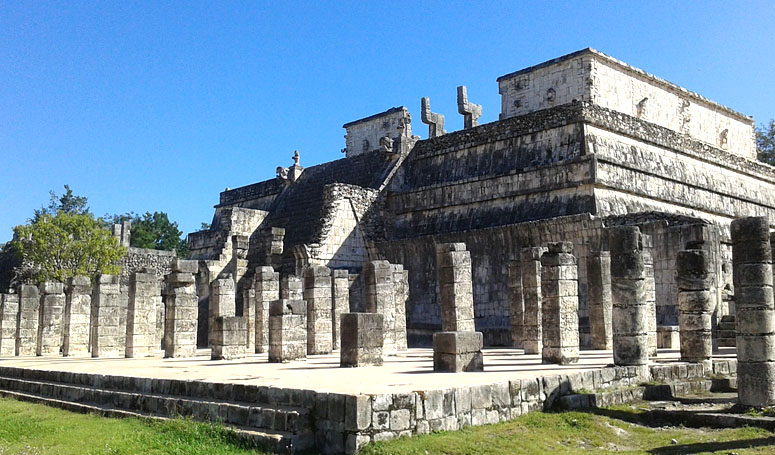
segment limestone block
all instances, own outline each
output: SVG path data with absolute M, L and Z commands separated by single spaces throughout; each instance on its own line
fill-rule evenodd
M 303 300 L 304 285 L 301 277 L 290 275 L 281 277 L 280 286 L 280 298 L 288 300 Z
M 542 331 L 542 362 L 547 363 L 569 364 L 577 362 L 579 355 L 578 316 L 578 288 L 576 260 L 572 253 L 572 244 L 568 242 L 549 243 L 548 250 L 541 257 Z
M 212 329 L 216 318 L 220 316 L 227 317 L 236 315 L 236 288 L 234 279 L 230 274 L 226 274 L 212 281 L 210 285 L 209 298 L 208 325 L 208 341 L 211 346 L 213 342 L 214 333 Z
M 395 306 L 395 320 L 394 325 L 395 333 L 394 337 L 396 350 L 407 350 L 407 344 L 406 308 L 410 297 L 409 284 L 409 272 L 403 269 L 403 265 L 393 264 L 393 271 L 394 296 Z
M 307 303 L 307 355 L 331 353 L 333 348 L 332 337 L 332 287 L 331 272 L 328 267 L 320 266 L 311 266 L 304 270 L 304 298 Z
M 285 362 L 305 358 L 307 353 L 307 324 L 306 317 L 307 313 L 306 302 L 302 300 L 292 300 L 282 299 L 274 302 L 270 305 L 268 326 L 269 332 L 269 362 Z
M 439 294 L 441 306 L 441 313 L 442 331 L 448 332 L 457 331 L 475 331 L 473 293 L 470 252 L 466 251 L 464 243 L 453 243 L 437 245 L 437 255 Z
M 507 266 L 509 289 L 509 301 L 510 311 L 509 315 L 511 330 L 511 338 L 512 346 L 518 348 L 522 348 L 524 339 L 524 302 L 523 298 L 521 270 L 519 260 L 509 261 Z
M 522 280 L 522 287 L 524 306 L 524 340 L 523 345 L 525 354 L 538 354 L 542 352 L 542 318 L 541 309 L 542 305 L 541 284 L 541 256 L 546 251 L 546 247 L 530 247 L 521 249 L 520 256 L 520 265 Z
M 772 325 L 773 318 L 772 251 L 770 246 L 764 246 L 770 241 L 769 220 L 765 217 L 751 217 L 734 220 L 731 224 L 731 231 L 733 266 L 733 278 L 735 290 L 735 304 L 737 315 L 737 348 L 738 402 L 744 406 L 759 407 L 775 405 L 775 337 Z
M 19 310 L 19 297 L 16 293 L 0 294 L 0 356 L 15 356 L 17 326 L 17 317 Z
M 434 333 L 433 339 L 434 351 L 434 372 L 460 372 L 483 371 L 483 356 L 481 351 L 483 344 L 483 334 L 480 332 L 466 331 L 459 331 L 455 332 L 440 332 Z
M 19 300 L 19 310 L 17 323 L 16 346 L 16 355 L 21 356 L 25 356 L 36 355 L 38 335 L 38 329 L 40 298 L 39 290 L 36 286 L 24 284 L 18 288 Z
M 383 349 L 390 351 L 396 351 L 396 286 L 394 282 L 395 276 L 393 266 L 387 261 L 371 261 L 364 264 L 364 272 L 366 311 L 370 313 L 377 313 L 383 315 L 383 334 L 384 340 Z
M 93 290 L 92 300 L 91 329 L 92 333 L 91 340 L 91 351 L 92 357 L 124 357 L 124 352 L 121 347 L 121 338 L 125 338 L 125 332 L 120 331 L 120 292 L 119 277 L 112 275 L 100 275 Z
M 342 313 L 341 318 L 341 342 L 340 367 L 358 367 L 370 365 L 383 365 L 383 348 L 384 338 L 382 333 L 384 317 L 380 314 L 374 313 Z
M 632 226 L 621 226 L 608 229 L 611 261 L 612 325 L 614 364 L 619 365 L 644 365 L 648 363 L 649 347 L 650 312 L 648 310 L 644 260 L 642 249 L 643 243 L 639 228 Z
M 244 357 L 246 352 L 245 342 L 247 329 L 246 318 L 242 316 L 218 316 L 215 321 L 213 343 L 211 354 L 211 360 L 230 360 Z
M 332 270 L 332 285 L 332 348 L 335 350 L 340 349 L 340 319 L 342 314 L 349 312 L 349 275 L 347 270 Z
M 66 298 L 64 320 L 64 329 L 63 352 L 63 356 L 73 356 L 88 355 L 89 351 L 89 339 L 91 308 L 91 282 L 89 278 L 84 276 L 77 276 L 69 279 L 66 291 Z
M 56 355 L 60 354 L 62 341 L 65 299 L 64 288 L 62 283 L 54 282 L 45 282 L 40 287 L 40 294 L 41 298 L 39 310 L 38 337 L 36 354 L 40 356 Z
M 591 349 L 612 349 L 612 318 L 611 264 L 610 251 L 598 251 L 587 256 L 587 273 L 590 337 Z
M 157 325 L 156 321 L 157 309 L 161 304 L 161 291 L 160 284 L 157 280 L 155 271 L 146 270 L 142 272 L 136 272 L 130 275 L 126 333 L 126 343 L 125 356 L 128 358 L 152 356 L 156 350 Z
M 165 278 L 165 284 L 168 289 L 165 304 L 165 323 L 164 342 L 165 358 L 172 358 L 193 357 L 196 353 L 196 337 L 198 322 L 198 298 L 196 292 L 194 275 L 190 273 L 177 272 L 169 275 Z
M 268 348 L 268 326 L 269 310 L 270 304 L 280 298 L 280 275 L 271 267 L 265 266 L 256 268 L 254 275 L 255 307 L 255 353 L 261 353 L 266 352 Z

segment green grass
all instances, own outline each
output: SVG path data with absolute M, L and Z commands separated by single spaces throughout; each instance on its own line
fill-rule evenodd
M 0 455 L 33 455 L 41 454 L 72 455 L 173 454 L 177 455 L 210 454 L 255 454 L 259 451 L 222 426 L 195 422 L 183 419 L 164 421 L 155 421 L 131 418 L 117 419 L 74 413 L 41 405 L 4 398 L 0 400 Z
M 635 424 L 643 414 L 637 407 L 617 406 L 595 414 L 575 412 L 545 414 L 540 412 L 528 414 L 510 422 L 418 437 L 401 439 L 369 446 L 364 451 L 364 455 L 408 455 L 455 454 L 460 455 L 515 454 L 586 454 L 609 453 L 642 454 L 760 454 L 775 453 L 775 437 L 768 431 L 752 428 L 740 428 L 719 430 L 676 427 L 652 428 Z M 8 399 L 0 399 L 0 455 L 21 454 L 116 454 L 257 454 L 261 452 L 221 426 L 194 422 L 189 420 L 153 421 L 137 419 L 116 419 L 73 413 L 40 405 Z
M 600 415 L 576 412 L 551 414 L 532 413 L 510 422 L 450 432 L 396 440 L 367 447 L 364 455 L 418 455 L 441 454 L 472 455 L 565 454 L 623 453 L 628 454 L 770 454 L 775 453 L 775 438 L 769 431 L 752 428 L 742 428 L 718 430 L 677 427 L 664 428 L 651 428 Z M 624 406 L 611 409 L 612 413 L 629 419 L 637 419 L 638 412 Z

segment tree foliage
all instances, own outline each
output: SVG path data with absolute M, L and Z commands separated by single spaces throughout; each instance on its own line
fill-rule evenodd
M 176 251 L 179 257 L 188 257 L 188 249 L 187 244 L 176 222 L 170 222 L 168 215 L 164 212 L 146 212 L 143 216 L 134 215 L 132 221 L 130 245 L 134 247 L 173 251 Z
M 759 160 L 771 165 L 775 165 L 775 119 L 771 119 L 767 125 L 760 125 L 756 130 L 756 140 L 758 156 Z
M 31 221 L 36 222 L 41 216 L 46 215 L 56 216 L 60 212 L 64 212 L 70 214 L 84 214 L 89 213 L 89 208 L 87 205 L 87 197 L 74 195 L 68 184 L 64 185 L 65 192 L 62 196 L 58 196 L 53 190 L 49 192 L 50 198 L 48 207 L 42 207 L 34 211 L 34 215 Z
M 119 274 L 120 268 L 117 264 L 126 252 L 108 230 L 104 229 L 102 221 L 94 218 L 91 213 L 75 213 L 77 209 L 69 212 L 62 209 L 55 214 L 41 213 L 34 222 L 14 228 L 14 247 L 21 257 L 24 264 L 29 266 L 30 278 L 37 282 L 52 280 L 63 282 L 68 278 L 77 275 L 93 276 L 97 274 Z

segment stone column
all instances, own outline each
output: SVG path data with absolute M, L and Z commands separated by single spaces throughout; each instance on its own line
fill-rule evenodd
M 648 340 L 646 288 L 643 258 L 643 249 L 642 238 L 639 228 L 633 225 L 609 228 L 609 239 L 611 259 L 612 315 L 613 356 L 615 365 L 626 365 L 641 366 L 648 364 Z
M 165 285 L 167 289 L 167 296 L 165 316 L 165 332 L 164 336 L 165 358 L 176 357 L 193 357 L 196 353 L 196 347 L 198 304 L 194 274 L 198 269 L 197 261 L 186 261 L 180 260 L 173 263 L 172 273 L 165 277 Z
M 255 353 L 260 353 L 267 352 L 268 346 L 268 335 L 269 309 L 271 302 L 278 300 L 280 297 L 280 288 L 279 273 L 275 272 L 273 268 L 269 266 L 255 268 L 254 280 L 255 300 L 256 309 L 255 312 L 256 316 L 255 323 Z
M 522 274 L 519 260 L 513 260 L 508 262 L 507 268 L 510 309 L 510 315 L 511 337 L 512 347 L 519 348 L 523 348 L 524 334 L 524 305 L 522 285 Z
M 384 339 L 383 348 L 387 351 L 396 351 L 395 328 L 395 291 L 393 271 L 391 264 L 387 261 L 368 261 L 364 268 L 366 311 L 368 313 L 377 313 L 383 315 L 383 335 Z
M 472 372 L 483 371 L 483 355 L 481 350 L 483 345 L 483 336 L 482 332 L 467 331 L 458 331 L 454 332 L 438 332 L 433 334 L 434 358 L 434 372 L 450 372 L 454 373 L 463 372 Z
M 678 288 L 678 319 L 680 331 L 680 344 L 681 360 L 696 363 L 703 362 L 707 368 L 712 368 L 711 358 L 712 354 L 711 318 L 712 308 L 710 261 L 709 254 L 701 249 L 701 244 L 694 242 L 687 245 L 687 250 L 678 252 L 676 260 L 676 281 Z
M 65 299 L 63 283 L 49 281 L 40 285 L 40 298 L 38 334 L 38 339 L 36 353 L 39 356 L 44 356 L 59 355 L 61 351 L 63 332 L 63 326 Z
M 91 280 L 85 276 L 76 276 L 69 279 L 67 284 L 65 310 L 63 352 L 63 356 L 80 356 L 89 354 L 89 339 L 91 308 Z
M 91 351 L 92 357 L 124 357 L 124 352 L 121 348 L 120 338 L 126 335 L 120 331 L 120 302 L 120 290 L 119 277 L 114 275 L 100 275 L 93 291 L 91 318 Z
M 596 251 L 587 256 L 587 273 L 589 316 L 591 347 L 593 349 L 605 350 L 612 349 L 612 328 L 611 319 L 612 307 L 611 284 L 611 262 L 610 251 Z
M 460 331 L 475 331 L 474 311 L 470 252 L 466 251 L 466 247 L 464 243 L 437 244 L 438 282 L 440 293 L 442 332 Z
M 340 367 L 358 367 L 372 365 L 383 365 L 383 316 L 376 313 L 348 313 L 341 314 L 341 340 Z
M 524 335 L 523 346 L 525 354 L 540 354 L 542 350 L 542 320 L 541 309 L 542 305 L 541 286 L 541 256 L 547 249 L 543 247 L 530 247 L 521 249 L 520 256 L 520 266 L 522 278 L 522 287 L 524 306 Z
M 0 356 L 14 356 L 15 352 L 17 325 L 17 318 L 19 307 L 19 298 L 17 294 L 11 293 L 0 295 L 1 300 L 0 303 Z
M 157 348 L 156 341 L 156 308 L 160 305 L 161 297 L 160 285 L 157 280 L 155 270 L 145 270 L 132 273 L 129 280 L 129 294 L 127 318 L 125 356 L 128 358 L 152 356 Z
M 548 244 L 548 251 L 541 256 L 542 321 L 543 325 L 542 338 L 542 363 L 555 363 L 563 365 L 578 362 L 579 356 L 578 299 L 578 276 L 576 259 L 572 253 L 574 245 L 570 242 L 558 242 Z
M 341 315 L 345 313 L 349 313 L 349 279 L 347 270 L 333 270 L 332 289 L 332 341 L 334 350 L 340 349 L 340 323 Z
M 304 288 L 302 278 L 293 275 L 282 276 L 280 283 L 280 298 L 288 300 L 303 300 Z
M 211 351 L 211 360 L 230 360 L 245 357 L 246 322 L 246 318 L 239 316 L 216 316 L 213 327 L 213 343 Z
M 246 353 L 252 353 L 256 352 L 255 340 L 256 328 L 255 330 L 256 312 L 255 290 L 252 284 L 249 289 L 243 289 L 243 316 L 245 320 L 246 333 L 245 346 Z
M 208 342 L 212 346 L 214 338 L 214 329 L 215 319 L 219 316 L 227 317 L 236 315 L 235 291 L 235 283 L 231 274 L 226 274 L 214 280 L 210 285 L 210 293 L 208 319 Z
M 394 267 L 393 283 L 394 281 L 395 315 L 395 335 L 394 335 L 396 350 L 401 351 L 406 350 L 408 346 L 407 341 L 406 314 L 406 309 L 409 299 L 409 284 L 408 271 L 403 269 L 403 265 L 397 264 Z
M 775 405 L 775 319 L 773 297 L 772 251 L 769 242 L 769 222 L 767 217 L 748 217 L 735 220 L 731 223 L 731 234 L 733 258 L 733 277 L 735 293 L 736 326 L 738 400 L 741 405 L 758 408 Z
M 323 266 L 309 266 L 304 273 L 304 299 L 307 303 L 307 355 L 326 354 L 332 353 L 332 282 L 330 268 Z
M 39 311 L 40 303 L 39 292 L 37 287 L 29 284 L 23 284 L 18 288 L 19 300 L 19 310 L 17 318 L 16 351 L 16 356 L 29 356 L 36 355 L 38 332 Z
M 646 296 L 647 316 L 648 351 L 650 357 L 657 357 L 657 331 L 656 308 L 656 288 L 653 257 L 652 253 L 653 247 L 653 240 L 651 235 L 642 235 L 643 245 L 642 253 L 644 266 L 644 279 Z
M 302 300 L 293 301 L 282 299 L 274 302 L 270 305 L 269 316 L 269 343 L 268 356 L 269 362 L 276 363 L 306 358 L 307 350 L 307 326 L 306 317 L 307 313 L 306 302 Z

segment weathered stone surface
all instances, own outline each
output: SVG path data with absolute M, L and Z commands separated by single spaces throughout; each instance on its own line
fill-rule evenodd
M 442 244 L 437 247 L 438 281 L 440 295 L 442 331 L 446 332 L 465 331 L 475 331 L 473 295 L 471 268 L 471 257 L 464 244 L 457 243 L 455 244 Z
M 266 266 L 255 268 L 254 279 L 255 303 L 255 352 L 258 353 L 266 352 L 268 348 L 268 326 L 269 310 L 270 304 L 280 298 L 280 275 L 272 267 Z
M 328 267 L 320 266 L 311 266 L 304 270 L 304 298 L 307 303 L 307 354 L 310 355 L 331 353 L 333 348 L 332 335 L 332 316 L 333 308 L 331 271 Z
M 0 294 L 0 356 L 15 356 L 17 325 L 17 317 L 19 310 L 19 296 L 13 292 L 6 294 Z
M 384 317 L 380 314 L 374 313 L 342 313 L 341 318 L 341 342 L 340 367 L 358 367 L 370 365 L 383 365 L 383 348 L 384 338 L 382 333 Z
M 521 268 L 519 260 L 515 260 L 508 263 L 509 294 L 511 335 L 512 347 L 522 348 L 524 340 L 524 301 L 523 297 Z
M 468 101 L 466 86 L 457 86 L 457 98 L 458 112 L 464 116 L 464 130 L 478 126 L 478 119 L 482 113 L 482 106 L 472 103 Z
M 156 324 L 157 308 L 162 305 L 160 284 L 157 280 L 156 275 L 152 270 L 144 273 L 136 272 L 130 275 L 129 294 L 126 333 L 126 349 L 125 354 L 127 358 L 140 357 L 152 356 L 159 347 L 156 338 L 157 322 Z
M 572 244 L 568 242 L 558 242 L 548 244 L 548 251 L 541 256 L 542 333 L 542 362 L 548 363 L 570 364 L 578 361 L 579 353 L 578 304 L 578 285 L 576 260 L 572 253 Z
M 120 338 L 125 338 L 125 332 L 120 331 L 120 286 L 118 277 L 111 275 L 100 275 L 93 290 L 92 300 L 91 331 L 91 351 L 92 357 L 124 357 L 124 352 L 121 348 Z
M 246 353 L 246 349 L 245 342 L 247 329 L 246 318 L 242 316 L 217 316 L 213 328 L 213 344 L 211 352 L 211 360 L 230 360 L 244 357 Z
M 769 245 L 769 221 L 767 217 L 748 217 L 734 220 L 731 224 L 732 250 L 734 272 L 733 276 L 735 289 L 735 305 L 738 316 L 737 321 L 737 353 L 738 400 L 743 406 L 762 407 L 775 405 L 775 335 L 772 275 L 772 251 Z M 696 308 L 696 298 L 691 301 Z M 767 248 L 761 248 L 766 242 Z
M 439 332 L 435 333 L 433 338 L 434 352 L 434 372 L 464 372 L 483 371 L 483 358 L 481 350 L 483 345 L 483 337 L 481 332 L 467 331 L 457 331 L 453 332 Z
M 587 276 L 588 294 L 590 337 L 591 349 L 612 349 L 613 344 L 612 331 L 612 323 L 611 264 L 610 251 L 597 251 L 587 256 Z
M 365 294 L 366 312 L 383 314 L 383 333 L 384 341 L 383 348 L 387 351 L 393 351 L 397 350 L 396 339 L 396 286 L 393 265 L 386 261 L 369 261 L 364 266 Z
M 546 247 L 530 247 L 521 249 L 520 258 L 520 265 L 522 280 L 522 288 L 524 304 L 524 337 L 523 346 L 526 354 L 538 354 L 542 352 L 542 318 L 541 309 L 542 305 L 541 286 L 541 256 L 546 251 Z
M 332 270 L 332 348 L 336 350 L 340 349 L 340 319 L 342 314 L 350 312 L 349 301 L 349 289 L 350 285 L 349 280 L 349 275 L 347 270 Z
M 679 288 L 678 301 L 680 336 L 680 345 L 681 359 L 688 362 L 709 362 L 712 355 L 711 313 L 713 309 L 710 290 L 712 285 L 710 263 L 707 252 L 700 249 L 679 251 L 676 260 L 676 267 L 677 271 L 676 280 Z
M 428 97 L 423 97 L 421 100 L 421 121 L 429 126 L 428 138 L 439 137 L 447 132 L 444 129 L 444 116 L 440 114 L 431 112 L 430 102 Z
M 216 279 L 210 284 L 209 301 L 208 330 L 208 336 L 209 344 L 212 345 L 214 340 L 214 333 L 213 328 L 216 317 L 230 317 L 236 315 L 236 288 L 234 279 L 231 274 L 227 274 Z
M 307 354 L 307 309 L 306 302 L 302 300 L 292 300 L 282 299 L 271 303 L 269 314 L 269 331 L 268 336 L 269 340 L 269 362 L 286 362 L 305 358 Z
M 645 365 L 648 361 L 648 317 L 645 276 L 642 251 L 643 245 L 639 228 L 632 226 L 614 227 L 609 230 L 609 243 L 611 255 L 612 328 L 614 363 L 618 365 Z
M 25 284 L 21 284 L 18 289 L 19 301 L 19 310 L 17 322 L 16 346 L 16 356 L 27 356 L 36 355 L 38 332 L 40 298 L 39 290 L 36 286 Z
M 69 279 L 66 288 L 66 300 L 64 314 L 64 331 L 62 352 L 64 356 L 81 356 L 89 354 L 89 339 L 91 308 L 91 282 L 89 278 L 85 276 L 77 276 Z
M 165 358 L 192 357 L 196 354 L 196 341 L 198 321 L 198 298 L 196 292 L 194 275 L 187 272 L 175 272 L 165 277 L 165 285 L 167 289 L 165 300 L 165 321 L 164 344 Z
M 37 355 L 42 356 L 59 355 L 61 351 L 65 300 L 64 288 L 62 283 L 54 282 L 46 282 L 40 285 L 40 299 L 37 347 L 36 351 Z

